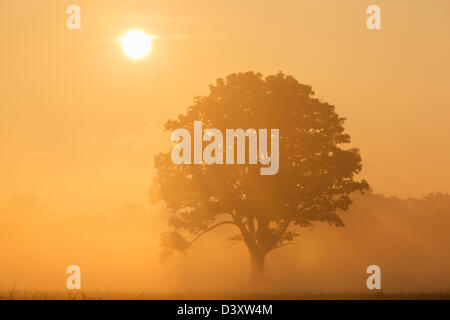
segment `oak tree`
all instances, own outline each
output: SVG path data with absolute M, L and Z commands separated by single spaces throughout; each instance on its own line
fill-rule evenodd
M 246 72 L 231 74 L 210 86 L 210 93 L 206 96 L 196 97 L 186 113 L 166 122 L 165 129 L 171 131 L 182 127 L 192 132 L 194 121 L 202 121 L 204 128 L 217 128 L 224 131 L 228 128 L 279 128 L 279 172 L 274 175 L 260 175 L 258 166 L 246 164 L 223 165 L 191 164 L 174 164 L 171 160 L 170 152 L 158 154 L 155 158 L 156 175 L 149 192 L 151 203 L 164 200 L 170 215 L 168 222 L 172 229 L 161 236 L 164 255 L 169 255 L 175 251 L 185 252 L 201 236 L 221 226 L 230 225 L 235 227 L 236 233 L 229 238 L 233 241 L 242 241 L 248 249 L 251 263 L 251 283 L 254 288 L 262 284 L 265 258 L 269 252 L 292 242 L 299 236 L 300 228 L 309 227 L 315 222 L 325 222 L 338 227 L 345 226 L 339 214 L 347 210 L 351 203 L 350 194 L 368 189 L 368 183 L 357 176 L 362 167 L 359 151 L 355 148 L 344 148 L 350 141 L 350 136 L 344 130 L 345 119 L 337 114 L 334 106 L 315 97 L 311 86 L 299 83 L 294 77 L 279 73 L 265 77 L 258 73 Z

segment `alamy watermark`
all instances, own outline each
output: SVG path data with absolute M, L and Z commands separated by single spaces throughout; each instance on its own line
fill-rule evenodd
M 379 6 L 377 5 L 371 5 L 367 8 L 366 13 L 371 15 L 367 18 L 366 25 L 369 30 L 381 30 L 381 10 Z
M 193 154 L 192 160 L 192 140 L 190 132 L 186 129 L 177 129 L 172 133 L 171 140 L 177 142 L 171 153 L 171 159 L 174 164 L 200 164 L 204 163 L 208 165 L 216 164 L 221 165 L 225 164 L 229 165 L 234 164 L 246 164 L 246 141 L 248 137 L 248 164 L 253 165 L 264 165 L 260 169 L 260 175 L 276 175 L 279 169 L 279 129 L 270 129 L 270 134 L 268 129 L 248 129 L 245 131 L 242 129 L 225 129 L 225 146 L 223 135 L 221 131 L 217 129 L 207 129 L 203 132 L 201 121 L 194 121 Z M 270 136 L 270 155 L 267 147 Z M 210 142 L 203 149 L 203 141 Z
M 72 290 L 80 290 L 81 288 L 81 270 L 79 266 L 77 265 L 71 265 L 67 267 L 66 272 L 66 273 L 70 275 L 67 279 L 66 281 L 66 285 L 67 289 Z
M 381 268 L 377 265 L 371 265 L 367 267 L 366 272 L 366 273 L 371 275 L 367 278 L 367 279 L 366 283 L 367 287 L 370 291 L 375 289 L 380 290 L 381 288 Z
M 69 5 L 66 10 L 66 14 L 67 14 L 71 15 L 67 18 L 66 22 L 66 26 L 68 30 L 80 30 L 81 28 L 81 11 L 80 6 L 72 4 L 74 5 Z

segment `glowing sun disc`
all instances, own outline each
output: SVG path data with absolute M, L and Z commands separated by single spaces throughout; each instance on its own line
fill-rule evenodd
M 139 30 L 135 30 L 127 33 L 121 37 L 119 39 L 121 43 L 122 48 L 125 54 L 132 59 L 139 59 L 143 58 L 149 54 L 151 50 L 152 46 L 152 36 L 145 33 L 145 32 Z

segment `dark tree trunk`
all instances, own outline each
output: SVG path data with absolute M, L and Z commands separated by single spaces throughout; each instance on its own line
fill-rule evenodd
M 250 289 L 257 292 L 265 290 L 264 271 L 264 264 L 266 253 L 254 252 L 249 250 L 250 254 L 250 264 L 251 268 L 250 269 Z

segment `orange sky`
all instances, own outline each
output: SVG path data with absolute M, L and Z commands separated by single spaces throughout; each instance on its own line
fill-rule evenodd
M 448 147 L 450 134 L 450 61 L 450 2 L 446 0 L 418 1 L 349 0 L 342 2 L 332 0 L 286 1 L 170 1 L 134 0 L 120 1 L 54 0 L 36 1 L 12 0 L 0 2 L 0 85 L 1 91 L 0 114 L 0 199 L 29 192 L 37 193 L 53 213 L 110 213 L 126 202 L 147 203 L 146 192 L 154 173 L 153 155 L 169 146 L 169 137 L 163 130 L 164 122 L 186 110 L 195 95 L 208 94 L 208 84 L 230 73 L 250 70 L 270 74 L 280 70 L 297 78 L 300 82 L 312 85 L 318 97 L 335 105 L 339 114 L 348 118 L 347 128 L 363 157 L 363 175 L 377 192 L 402 196 L 420 196 L 432 191 L 450 192 L 450 152 Z M 140 29 L 157 36 L 150 56 L 140 61 L 132 61 L 122 53 L 117 37 L 131 29 Z M 81 7 L 82 23 L 80 32 L 66 30 L 66 7 L 73 2 Z M 379 4 L 382 11 L 382 31 L 368 31 L 365 10 L 369 4 Z

